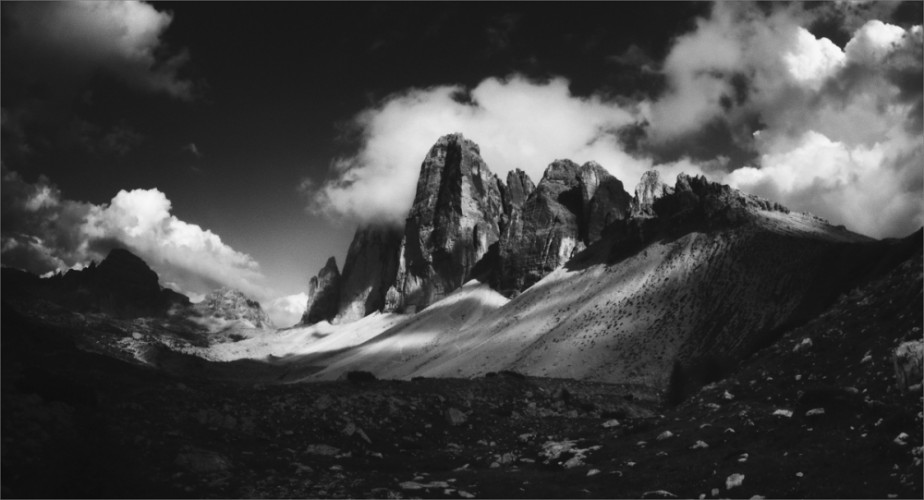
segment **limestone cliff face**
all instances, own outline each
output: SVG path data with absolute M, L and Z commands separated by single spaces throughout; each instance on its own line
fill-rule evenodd
M 404 312 L 417 311 L 449 294 L 470 279 L 477 278 L 509 296 L 516 295 L 602 237 L 605 228 L 630 217 L 636 203 L 619 181 L 598 164 L 590 162 L 580 166 L 569 160 L 558 160 L 549 165 L 537 186 L 522 170 L 509 171 L 505 183 L 492 173 L 481 157 L 479 146 L 459 134 L 452 134 L 440 138 L 427 154 L 421 165 L 414 202 L 403 229 L 392 230 L 368 228 L 358 230 L 351 245 L 340 282 L 339 304 L 334 321 L 351 321 L 377 310 Z M 645 206 L 653 212 L 650 199 Z
M 622 182 L 610 174 L 601 166 L 594 162 L 589 162 L 581 166 L 580 172 L 584 221 L 582 225 L 582 239 L 588 245 L 600 239 L 604 228 L 618 220 L 626 220 L 630 215 L 632 198 L 625 190 Z
M 341 276 L 334 257 L 330 257 L 323 268 L 319 271 L 318 275 L 311 278 L 309 282 L 308 299 L 306 310 L 302 318 L 302 324 L 310 325 L 324 320 L 330 321 L 334 319 L 339 311 L 341 282 Z
M 463 284 L 468 278 L 471 271 L 500 237 L 499 225 L 503 211 L 500 183 L 481 158 L 479 147 L 458 133 L 439 138 L 422 163 L 414 202 L 406 222 L 395 281 L 386 297 L 386 309 L 395 311 L 418 310 L 443 297 Z
M 535 190 L 535 186 L 526 173 L 519 169 L 515 169 L 508 172 L 505 186 L 501 183 L 503 199 L 504 213 L 509 214 L 514 210 L 520 209 L 529 197 Z
M 557 160 L 548 166 L 536 189 L 530 194 L 519 210 L 512 210 L 502 236 L 496 284 L 498 289 L 507 295 L 513 295 L 527 288 L 556 268 L 568 261 L 573 255 L 599 239 L 604 228 L 618 220 L 624 220 L 629 217 L 631 198 L 625 191 L 621 182 L 596 163 L 590 162 L 580 166 L 569 160 Z
M 400 229 L 378 226 L 365 226 L 357 229 L 348 251 L 342 274 L 338 308 L 333 323 L 355 321 L 371 313 L 384 309 L 386 291 L 393 285 L 397 270 L 402 234 Z
M 673 188 L 669 186 L 661 181 L 660 173 L 656 170 L 651 170 L 644 173 L 640 181 L 635 188 L 635 196 L 632 201 L 631 206 L 631 213 L 633 217 L 653 217 L 655 214 L 653 209 L 653 205 L 656 200 L 673 193 Z

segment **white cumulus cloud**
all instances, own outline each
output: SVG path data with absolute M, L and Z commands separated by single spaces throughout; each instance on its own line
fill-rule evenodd
M 306 309 L 308 299 L 308 295 L 304 292 L 300 293 L 281 297 L 263 303 L 263 307 L 276 326 L 282 328 L 292 326 L 298 323 L 301 319 Z
M 120 190 L 108 204 L 98 205 L 65 199 L 57 188 L 45 177 L 34 183 L 25 182 L 17 173 L 3 168 L 3 206 L 2 251 L 3 264 L 21 268 L 39 274 L 87 265 L 91 260 L 102 260 L 111 248 L 123 247 L 141 257 L 159 276 L 162 283 L 177 287 L 182 292 L 194 295 L 204 293 L 220 286 L 230 286 L 260 300 L 267 300 L 272 292 L 263 284 L 265 280 L 257 262 L 251 257 L 230 247 L 211 231 L 173 216 L 171 202 L 164 193 L 156 189 Z

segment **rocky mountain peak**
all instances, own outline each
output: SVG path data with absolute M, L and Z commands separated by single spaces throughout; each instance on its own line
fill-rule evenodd
M 499 180 L 489 169 L 481 157 L 479 146 L 459 134 L 451 134 L 440 138 L 427 154 L 421 166 L 414 203 L 407 219 L 401 247 L 398 271 L 395 281 L 386 298 L 386 309 L 401 310 L 423 308 L 462 285 L 467 279 L 471 270 L 499 238 L 499 222 L 503 213 L 503 206 Z
M 92 272 L 104 280 L 116 282 L 124 286 L 128 286 L 139 289 L 160 290 L 159 279 L 157 274 L 139 257 L 124 249 L 113 249 L 101 263 L 87 268 L 87 272 Z
M 673 188 L 662 182 L 659 171 L 655 170 L 649 170 L 644 173 L 640 181 L 635 188 L 635 196 L 632 201 L 631 211 L 633 217 L 651 217 L 655 215 L 652 207 L 656 200 L 674 192 Z
M 690 176 L 682 172 L 677 177 L 673 192 L 653 201 L 651 206 L 655 214 L 664 222 L 676 227 L 681 227 L 691 225 L 703 225 L 707 227 L 714 227 L 738 224 L 750 219 L 756 211 L 761 210 L 788 213 L 788 209 L 780 204 L 752 195 L 743 193 L 726 185 L 710 181 L 703 176 Z
M 626 191 L 622 182 L 593 160 L 582 165 L 563 158 L 549 163 L 537 185 L 519 168 L 508 172 L 505 185 L 486 165 L 476 144 L 459 133 L 441 136 L 425 155 L 420 168 L 414 202 L 403 228 L 366 227 L 358 229 L 349 250 L 338 289 L 331 263 L 310 284 L 309 312 L 303 321 L 312 322 L 334 317 L 333 322 L 353 321 L 377 310 L 407 312 L 419 310 L 452 292 L 470 279 L 478 278 L 509 297 L 518 294 L 592 244 L 602 239 L 605 230 L 613 230 L 618 237 L 639 243 L 666 231 L 682 231 L 691 224 L 713 226 L 743 221 L 753 209 L 786 210 L 780 206 L 708 181 L 702 177 L 679 176 L 675 187 L 666 186 L 657 171 L 646 172 L 636 187 L 634 197 Z M 327 293 L 340 295 L 335 317 L 332 298 L 320 300 Z
M 386 226 L 369 225 L 357 228 L 347 253 L 340 282 L 340 298 L 334 323 L 355 321 L 371 313 L 384 309 L 386 293 L 394 283 L 398 265 L 402 239 L 404 233 L 402 229 Z
M 302 319 L 302 324 L 313 324 L 324 320 L 331 321 L 337 315 L 340 301 L 341 275 L 334 257 L 330 257 L 316 276 L 311 277 L 309 281 L 307 307 Z
M 233 321 L 238 320 L 247 321 L 257 328 L 272 328 L 273 324 L 267 313 L 262 308 L 258 302 L 250 298 L 240 291 L 229 287 L 221 287 L 208 293 L 202 301 L 195 305 L 195 309 L 203 316 L 211 316 Z
M 503 192 L 504 196 L 504 212 L 508 214 L 515 208 L 521 208 L 524 203 L 536 188 L 534 184 L 527 174 L 519 169 L 515 169 L 508 172 L 505 189 Z

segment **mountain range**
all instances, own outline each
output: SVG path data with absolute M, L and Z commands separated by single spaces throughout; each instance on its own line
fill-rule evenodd
M 503 182 L 489 170 L 474 143 L 454 133 L 438 140 L 422 162 L 415 199 L 403 227 L 365 225 L 357 230 L 340 271 L 333 256 L 308 283 L 309 299 L 301 325 L 276 329 L 258 303 L 232 288 L 215 289 L 197 304 L 160 284 L 157 274 L 128 250 L 114 248 L 102 262 L 45 278 L 2 268 L 2 497 L 268 497 L 473 498 L 882 497 L 921 498 L 923 342 L 922 230 L 901 239 L 875 240 L 701 177 L 680 176 L 667 185 L 656 170 L 644 174 L 630 195 L 623 183 L 592 162 L 552 161 L 537 184 L 516 169 Z
M 300 362 L 324 366 L 313 378 L 330 379 L 360 368 L 388 378 L 471 376 L 511 369 L 530 375 L 645 384 L 664 389 L 674 369 L 698 373 L 727 371 L 786 332 L 824 312 L 837 298 L 922 252 L 920 231 L 902 240 L 876 241 L 808 214 L 792 212 L 779 204 L 704 179 L 681 174 L 672 187 L 662 182 L 657 171 L 646 172 L 630 196 L 621 182 L 592 161 L 580 166 L 566 159 L 551 162 L 537 186 L 521 171 L 512 171 L 504 184 L 480 158 L 478 146 L 456 133 L 439 139 L 422 163 L 415 200 L 403 230 L 366 226 L 357 230 L 341 276 L 331 259 L 314 282 L 305 324 L 323 320 L 343 324 L 374 312 L 416 314 L 358 345 L 337 350 L 306 350 Z

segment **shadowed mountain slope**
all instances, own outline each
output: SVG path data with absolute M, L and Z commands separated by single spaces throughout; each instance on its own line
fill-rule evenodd
M 881 274 L 908 257 L 921 254 L 920 233 L 900 241 L 875 241 L 830 225 L 810 215 L 789 212 L 784 207 L 699 178 L 679 177 L 673 192 L 654 202 L 655 216 L 610 225 L 604 238 L 503 306 L 483 310 L 481 318 L 425 334 L 406 322 L 363 344 L 314 361 L 328 367 L 314 378 L 333 379 L 350 370 L 371 370 L 380 377 L 407 378 L 418 376 L 474 376 L 494 371 L 514 370 L 531 375 L 665 386 L 673 367 L 712 363 L 726 370 L 790 329 L 820 314 L 843 293 Z M 419 314 L 437 315 L 446 305 L 441 300 Z

